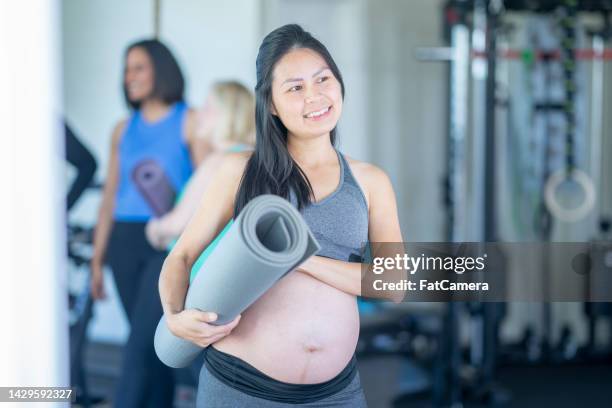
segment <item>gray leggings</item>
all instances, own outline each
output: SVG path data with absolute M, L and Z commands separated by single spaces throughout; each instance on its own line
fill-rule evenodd
M 294 405 L 266 400 L 248 395 L 226 385 L 215 378 L 209 371 L 204 363 L 201 370 L 197 395 L 196 408 L 280 408 L 293 406 Z M 331 407 L 354 408 L 367 408 L 365 397 L 360 382 L 359 373 L 357 373 L 349 385 L 341 391 L 335 394 L 318 401 L 299 405 L 303 407 Z

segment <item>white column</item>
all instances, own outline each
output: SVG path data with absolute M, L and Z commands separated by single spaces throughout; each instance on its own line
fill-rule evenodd
M 68 362 L 69 358 L 65 261 L 64 206 L 64 158 L 60 111 L 60 81 L 59 2 L 55 0 L 0 1 L 0 248 L 0 386 L 69 386 Z

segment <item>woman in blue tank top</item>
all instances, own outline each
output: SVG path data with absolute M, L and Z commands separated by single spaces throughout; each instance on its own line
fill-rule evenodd
M 286 25 L 268 34 L 260 46 L 256 63 L 256 143 L 254 151 L 228 155 L 219 167 L 218 175 L 206 191 L 199 207 L 164 263 L 159 285 L 166 323 L 172 334 L 206 348 L 198 386 L 197 406 L 203 408 L 279 408 L 297 404 L 303 407 L 341 407 L 362 408 L 367 405 L 361 386 L 354 355 L 359 333 L 359 317 L 356 298 L 361 295 L 361 247 L 366 242 L 402 242 L 394 191 L 388 176 L 375 166 L 346 157 L 335 148 L 336 128 L 343 109 L 344 85 L 340 71 L 325 46 L 297 25 Z M 275 194 L 292 202 L 301 212 L 305 221 L 321 245 L 320 251 L 281 279 L 233 321 L 224 325 L 214 325 L 217 310 L 184 309 L 190 268 L 203 250 L 233 217 L 237 216 L 249 201 L 262 194 Z M 378 294 L 398 302 L 401 292 Z
M 162 313 L 157 287 L 157 281 L 165 253 L 150 246 L 145 237 L 144 231 L 147 220 L 170 209 L 176 192 L 182 188 L 192 173 L 192 164 L 200 161 L 206 149 L 194 136 L 194 114 L 183 101 L 184 85 L 183 75 L 175 59 L 167 47 L 157 40 L 144 40 L 131 45 L 126 49 L 123 85 L 125 99 L 131 110 L 131 117 L 118 123 L 113 131 L 108 172 L 94 236 L 94 253 L 91 264 L 92 274 L 92 295 L 96 300 L 105 298 L 102 267 L 105 260 L 112 269 L 120 299 L 132 329 L 124 353 L 123 366 L 114 401 L 114 407 L 167 407 L 172 405 L 174 383 L 171 370 L 161 364 L 154 353 L 152 341 L 156 323 Z

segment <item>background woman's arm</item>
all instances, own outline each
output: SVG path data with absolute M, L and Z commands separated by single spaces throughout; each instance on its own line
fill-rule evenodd
M 111 151 L 107 176 L 104 185 L 102 199 L 95 228 L 93 241 L 94 251 L 91 262 L 92 278 L 91 286 L 92 292 L 93 299 L 101 299 L 105 297 L 103 281 L 102 267 L 113 222 L 114 201 L 119 180 L 119 145 L 126 122 L 125 120 L 117 124 L 112 132 Z

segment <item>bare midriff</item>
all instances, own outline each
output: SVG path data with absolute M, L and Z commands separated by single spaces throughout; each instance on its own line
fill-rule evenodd
M 242 359 L 270 377 L 283 382 L 298 384 L 313 384 L 330 380 L 344 369 L 354 354 L 359 334 L 359 316 L 355 297 L 328 285 L 304 273 L 294 271 L 282 279 L 244 312 L 239 324 L 231 334 L 214 344 L 214 348 Z

